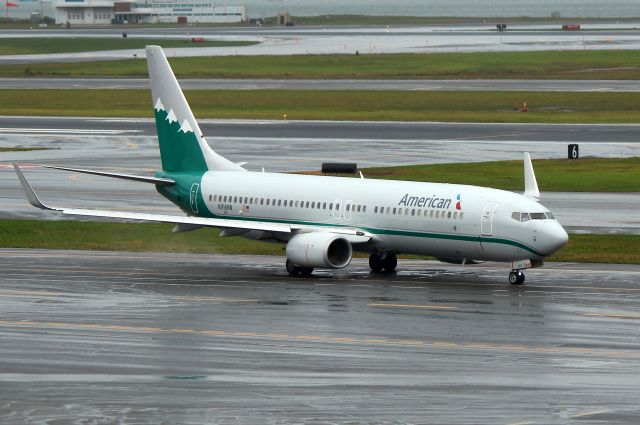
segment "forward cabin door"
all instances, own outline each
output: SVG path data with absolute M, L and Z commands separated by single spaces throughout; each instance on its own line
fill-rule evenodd
M 487 202 L 484 209 L 481 220 L 481 232 L 482 236 L 493 236 L 493 220 L 497 206 L 497 204 L 492 202 Z

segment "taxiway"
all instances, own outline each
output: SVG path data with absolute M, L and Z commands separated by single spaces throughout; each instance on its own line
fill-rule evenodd
M 506 284 L 506 269 L 496 265 L 461 268 L 422 261 L 401 261 L 397 275 L 372 275 L 364 260 L 355 260 L 351 267 L 334 273 L 321 272 L 309 279 L 287 277 L 282 258 L 176 254 L 47 251 L 4 249 L 0 251 L 0 341 L 0 421 L 5 424 L 79 421 L 145 423 L 402 423 L 484 424 L 507 423 L 637 423 L 640 392 L 639 266 L 554 264 L 527 272 L 527 285 L 517 287 Z

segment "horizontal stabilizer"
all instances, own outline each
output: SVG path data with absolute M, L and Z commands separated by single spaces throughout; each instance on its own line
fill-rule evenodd
M 166 186 L 175 184 L 175 181 L 169 179 L 134 175 L 90 170 L 46 165 L 38 165 L 45 168 L 88 174 L 122 179 L 127 180 L 154 184 L 162 186 Z

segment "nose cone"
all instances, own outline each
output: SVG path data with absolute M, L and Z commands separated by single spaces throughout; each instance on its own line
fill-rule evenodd
M 562 248 L 567 243 L 569 238 L 567 233 L 560 223 L 556 221 L 549 221 L 545 223 L 543 234 L 545 240 L 541 240 L 542 246 L 542 250 L 547 257 Z

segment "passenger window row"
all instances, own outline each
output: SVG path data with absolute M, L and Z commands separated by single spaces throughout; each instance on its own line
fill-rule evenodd
M 340 203 L 313 201 L 309 201 L 287 200 L 267 198 L 248 197 L 224 195 L 213 195 L 209 194 L 209 202 L 239 203 L 247 205 L 275 206 L 293 208 L 304 208 L 328 210 L 340 210 Z M 346 211 L 366 213 L 366 205 L 352 204 L 348 203 L 344 206 Z
M 425 210 L 412 208 L 384 207 L 376 207 L 374 209 L 374 213 L 378 214 L 397 215 L 414 216 L 427 218 L 458 219 L 462 220 L 464 217 L 464 213 L 456 211 Z

